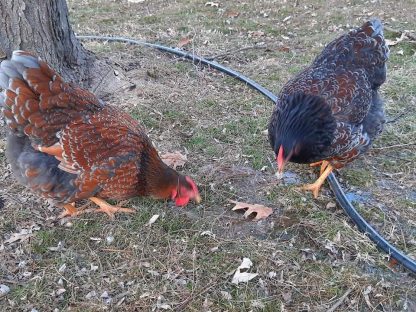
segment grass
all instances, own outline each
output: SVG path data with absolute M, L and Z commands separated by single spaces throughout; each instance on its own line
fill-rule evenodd
M 274 176 L 274 157 L 264 132 L 274 105 L 236 80 L 208 68 L 202 68 L 150 49 L 119 44 L 85 42 L 86 46 L 100 57 L 111 61 L 126 69 L 125 76 L 136 85 L 136 89 L 116 91 L 109 101 L 120 106 L 145 125 L 151 138 L 161 152 L 180 150 L 188 155 L 188 163 L 180 171 L 193 177 L 198 183 L 203 199 L 201 205 L 178 209 L 172 203 L 143 198 L 134 198 L 123 204 L 137 210 L 136 214 L 119 216 L 113 221 L 102 215 L 86 214 L 63 223 L 53 218 L 60 212 L 15 183 L 4 158 L 5 140 L 0 140 L 0 166 L 4 174 L 0 179 L 0 195 L 6 202 L 0 213 L 0 283 L 10 286 L 11 292 L 0 300 L 2 311 L 30 310 L 89 311 L 139 311 L 162 310 L 163 303 L 176 311 L 326 311 L 349 291 L 337 311 L 403 311 L 407 305 L 409 312 L 416 303 L 414 279 L 408 272 L 397 266 L 390 268 L 387 256 L 379 251 L 351 222 L 335 204 L 333 196 L 326 184 L 317 200 L 297 189 L 298 184 L 313 182 L 317 172 L 305 165 L 288 164 L 286 170 L 289 175 L 279 182 Z M 71 22 L 77 33 L 126 36 L 174 46 L 185 36 L 193 40 L 184 48 L 204 56 L 222 55 L 218 61 L 245 74 L 277 93 L 288 79 L 310 63 L 330 40 L 365 21 L 370 13 L 382 17 L 390 29 L 415 31 L 412 0 L 373 2 L 352 1 L 348 4 L 318 0 L 296 5 L 286 1 L 239 2 L 223 1 L 217 9 L 197 0 L 169 2 L 159 0 L 136 3 L 127 1 L 71 0 L 69 4 Z M 355 205 L 370 223 L 392 242 L 416 258 L 416 231 L 414 181 L 415 145 L 411 145 L 415 136 L 416 71 L 415 46 L 413 42 L 402 42 L 391 48 L 387 82 L 381 88 L 388 120 L 399 117 L 394 123 L 389 123 L 369 153 L 339 172 L 339 176 L 346 191 L 356 197 Z M 264 221 L 254 222 L 231 210 L 228 199 L 264 204 L 274 209 L 273 215 Z M 231 284 L 232 273 L 246 256 L 254 262 L 250 271 L 259 275 L 247 284 Z M 41 227 L 29 237 L 11 244 L 1 244 L 13 234 L 34 225 Z M 149 227 L 147 222 L 156 213 L 160 218 Z M 236 53 L 242 47 L 267 46 L 267 49 L 250 48 Z M 387 30 L 386 36 L 393 40 L 397 33 Z M 239 12 L 236 18 L 226 16 L 229 11 Z M 0 126 L 0 133 L 4 138 L 4 127 Z

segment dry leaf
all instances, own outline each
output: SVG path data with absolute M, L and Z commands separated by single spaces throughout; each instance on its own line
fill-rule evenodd
M 253 265 L 252 261 L 248 258 L 243 258 L 243 260 L 241 264 L 237 269 L 234 274 L 232 281 L 233 284 L 237 284 L 241 282 L 247 282 L 254 278 L 259 274 L 255 273 L 251 273 L 245 272 Z
M 290 48 L 286 46 L 281 46 L 283 47 L 280 47 L 276 50 L 283 52 L 290 52 Z M 267 133 L 268 135 L 268 130 Z
M 48 247 L 47 249 L 51 251 L 58 252 L 64 250 L 65 250 L 64 245 L 62 242 L 63 241 L 59 241 L 56 247 L 54 246 Z
M 166 299 L 162 296 L 160 295 L 157 299 L 157 301 L 155 307 L 157 309 L 170 310 L 172 309 L 170 305 L 168 303 L 167 305 Z
M 33 234 L 26 231 L 28 230 L 24 229 L 20 232 L 22 233 L 15 233 L 11 234 L 10 238 L 4 241 L 4 244 L 9 244 L 13 243 L 17 241 L 23 241 L 33 236 Z
M 336 203 L 332 202 L 328 202 L 326 206 L 327 209 L 331 209 L 336 207 Z
M 292 301 L 292 292 L 290 291 L 288 292 L 286 292 L 282 293 L 282 296 L 285 302 L 289 302 Z
M 174 169 L 179 166 L 183 166 L 187 161 L 187 159 L 186 155 L 181 154 L 181 153 L 177 151 L 172 153 L 167 153 L 163 154 L 160 156 L 163 162 Z
M 288 16 L 284 18 L 283 21 L 284 22 L 286 22 L 292 18 L 292 16 Z
M 21 229 L 20 233 L 12 233 L 8 239 L 4 241 L 4 244 L 11 244 L 18 241 L 23 241 L 33 236 L 33 232 L 36 231 L 37 231 L 41 228 L 40 227 L 34 224 L 27 229 Z
M 265 32 L 264 32 L 260 30 L 258 31 L 248 31 L 248 37 L 261 37 L 265 35 Z
M 96 291 L 91 291 L 87 294 L 86 294 L 85 298 L 89 300 L 90 299 L 97 296 L 97 295 Z
M 149 226 L 153 224 L 159 217 L 159 215 L 153 215 L 150 219 L 147 224 Z
M 183 38 L 178 42 L 177 47 L 181 48 L 189 44 L 192 40 L 188 38 L 184 37 L 186 38 Z
M 202 232 L 201 231 L 200 236 L 207 236 L 215 238 L 216 235 L 211 232 L 212 231 L 207 230 Z
M 205 6 L 217 7 L 218 8 L 219 7 L 219 3 L 217 2 L 213 2 L 209 1 L 211 2 L 207 2 L 206 1 Z
M 67 289 L 61 288 L 59 289 L 55 292 L 56 297 L 57 296 L 59 296 L 67 291 L 65 290 Z
M 231 209 L 234 211 L 243 209 L 247 209 L 247 211 L 245 211 L 244 216 L 245 218 L 249 217 L 252 213 L 256 213 L 254 220 L 258 220 L 267 218 L 267 217 L 273 213 L 273 209 L 262 205 L 256 204 L 250 204 L 242 202 L 232 201 L 234 200 L 228 200 L 236 205 Z
M 385 39 L 385 41 L 388 46 L 392 46 L 396 45 L 402 41 L 406 39 L 408 39 L 405 33 L 402 33 L 400 37 L 401 38 L 396 38 L 396 40 L 393 40 Z
M 235 18 L 239 16 L 240 14 L 239 12 L 230 10 L 226 12 L 225 15 L 230 18 Z

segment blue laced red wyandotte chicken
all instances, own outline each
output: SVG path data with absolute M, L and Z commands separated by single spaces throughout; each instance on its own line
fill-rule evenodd
M 360 28 L 353 30 L 329 43 L 311 65 L 298 74 L 285 85 L 280 93 L 269 124 L 269 139 L 276 156 L 279 173 L 282 173 L 286 162 L 309 164 L 313 166 L 321 165 L 320 177 L 312 184 L 305 185 L 301 189 L 312 191 L 315 198 L 317 197 L 321 186 L 332 171 L 343 167 L 367 151 L 375 137 L 381 133 L 385 122 L 383 104 L 377 91 L 386 79 L 386 63 L 388 59 L 389 51 L 383 36 L 383 27 L 381 22 L 376 19 L 367 22 Z
M 84 212 L 75 208 L 75 201 L 89 199 L 100 207 L 96 212 L 106 212 L 112 219 L 115 212 L 131 212 L 135 210 L 110 205 L 103 199 L 125 199 L 136 196 L 149 196 L 161 199 L 173 199 L 178 206 L 187 205 L 190 200 L 200 202 L 200 196 L 196 185 L 191 178 L 180 174 L 163 163 L 143 128 L 138 122 L 120 109 L 106 104 L 91 93 L 73 84 L 66 83 L 47 63 L 25 51 L 14 51 L 11 60 L 4 60 L 0 66 L 0 87 L 5 90 L 0 95 L 0 104 L 8 126 L 7 145 L 6 154 L 14 174 L 20 182 L 37 194 L 49 199 L 66 209 L 61 216 L 74 216 Z

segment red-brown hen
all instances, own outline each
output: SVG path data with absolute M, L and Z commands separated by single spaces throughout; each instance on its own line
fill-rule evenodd
M 187 205 L 190 200 L 200 202 L 200 196 L 196 185 L 192 179 L 180 174 L 163 163 L 141 125 L 134 119 L 124 112 L 103 102 L 93 94 L 73 84 L 66 83 L 46 62 L 25 51 L 14 51 L 11 60 L 4 60 L 0 66 L 0 86 L 5 90 L 0 96 L 0 104 L 9 129 L 6 154 L 14 173 L 19 181 L 41 196 L 51 199 L 57 204 L 65 208 L 63 215 L 79 215 L 82 211 L 75 209 L 75 201 L 89 199 L 101 207 L 95 211 L 105 212 L 112 218 L 115 212 L 132 212 L 134 210 L 110 205 L 103 199 L 125 199 L 136 196 L 149 196 L 160 199 L 173 199 L 178 206 Z

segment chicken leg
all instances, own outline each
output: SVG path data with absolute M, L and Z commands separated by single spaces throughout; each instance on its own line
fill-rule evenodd
M 68 203 L 70 204 L 66 204 L 62 207 L 65 209 L 58 217 L 60 219 L 64 218 L 64 217 L 68 216 L 72 217 L 77 216 L 85 212 L 85 210 L 79 209 L 78 210 L 75 206 L 75 203 Z
M 114 218 L 114 214 L 118 212 L 130 213 L 134 213 L 136 211 L 133 209 L 120 207 L 118 206 L 114 206 L 108 203 L 104 200 L 96 197 L 90 197 L 89 199 L 100 207 L 100 208 L 92 210 L 92 212 L 103 212 L 107 214 L 110 218 L 112 221 Z
M 328 161 L 324 160 L 322 161 L 315 162 L 310 164 L 310 167 L 315 167 L 321 165 L 320 171 L 320 175 L 322 175 L 329 163 Z
M 327 162 L 325 163 L 327 163 L 324 170 L 321 174 L 320 176 L 314 183 L 305 185 L 300 188 L 303 190 L 307 190 L 312 191 L 314 198 L 317 198 L 321 187 L 325 180 L 328 176 L 333 170 L 333 169 L 332 165 Z M 321 166 L 321 170 L 323 166 L 324 166 L 324 163 L 323 162 Z

